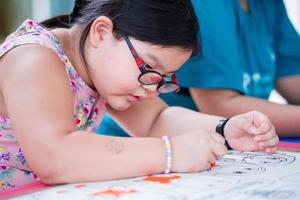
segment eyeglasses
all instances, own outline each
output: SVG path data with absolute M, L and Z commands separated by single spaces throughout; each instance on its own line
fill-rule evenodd
M 145 85 L 153 85 L 157 84 L 158 85 L 157 90 L 159 93 L 166 93 L 177 92 L 180 90 L 175 74 L 170 75 L 172 76 L 167 76 L 160 73 L 154 70 L 152 70 L 152 67 L 145 63 L 140 57 L 137 53 L 129 39 L 127 35 L 123 35 L 124 38 L 130 50 L 141 73 L 138 78 L 139 82 Z

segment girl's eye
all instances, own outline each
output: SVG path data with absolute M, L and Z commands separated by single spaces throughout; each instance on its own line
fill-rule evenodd
M 149 69 L 153 69 L 152 68 L 150 65 L 146 64 L 145 63 L 145 67 Z
M 167 75 L 162 75 L 163 79 L 165 80 L 170 76 Z
M 166 78 L 170 77 L 175 73 L 168 73 L 170 74 L 166 74 L 162 75 L 166 77 Z

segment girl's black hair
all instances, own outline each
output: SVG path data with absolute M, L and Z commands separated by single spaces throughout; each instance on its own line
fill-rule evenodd
M 117 38 L 121 38 L 123 34 L 141 41 L 150 43 L 156 45 L 164 46 L 168 47 L 172 46 L 176 46 L 187 49 L 192 49 L 195 55 L 200 49 L 197 38 L 198 28 L 197 18 L 190 0 L 75 0 L 74 8 L 70 15 L 60 16 L 42 22 L 43 25 L 48 28 L 54 28 L 58 27 L 67 28 L 75 24 L 83 25 L 83 29 L 80 40 L 80 54 L 86 64 L 84 54 L 85 52 L 84 45 L 92 24 L 95 19 L 100 16 L 108 16 L 112 21 L 114 26 L 113 31 Z

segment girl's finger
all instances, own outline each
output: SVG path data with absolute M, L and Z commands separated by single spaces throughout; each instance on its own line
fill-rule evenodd
M 277 146 L 274 146 L 270 147 L 265 148 L 264 152 L 265 151 L 267 153 L 276 153 L 277 149 Z
M 207 160 L 208 163 L 215 162 L 217 160 L 217 156 L 212 152 L 211 152 L 207 155 L 207 157 L 208 155 Z
M 219 159 L 224 156 L 227 152 L 227 147 L 223 144 L 215 142 L 216 143 L 212 144 L 212 151 L 216 157 L 216 159 Z
M 225 144 L 225 138 L 220 135 L 221 134 L 216 133 L 212 133 L 211 136 L 213 140 L 219 143 L 224 144 Z
M 271 139 L 263 142 L 259 142 L 259 147 L 261 148 L 265 148 L 274 146 L 278 144 L 279 140 L 278 136 L 277 135 L 275 136 Z
M 258 130 L 258 129 L 253 122 L 252 119 L 247 116 L 240 118 L 238 122 L 238 127 L 248 133 L 253 134 L 251 135 L 256 135 L 261 134 L 260 130 Z
M 254 141 L 258 142 L 270 140 L 272 138 L 276 135 L 275 128 L 272 124 L 272 128 L 268 131 L 269 132 L 263 133 L 254 137 Z
M 259 127 L 256 128 L 262 133 L 265 133 L 272 129 L 272 125 L 273 126 L 269 121 L 270 120 L 266 120 L 262 122 Z
M 211 169 L 211 164 L 210 163 L 206 163 L 201 166 L 203 166 L 199 171 L 199 172 L 206 171 L 210 169 Z

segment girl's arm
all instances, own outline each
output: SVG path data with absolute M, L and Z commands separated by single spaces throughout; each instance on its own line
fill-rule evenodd
M 73 117 L 73 100 L 66 72 L 61 62 L 51 50 L 37 45 L 25 45 L 12 50 L 0 61 L 0 88 L 6 104 L 7 115 L 12 119 L 14 132 L 25 156 L 28 165 L 45 183 L 52 184 L 78 182 L 86 182 L 119 179 L 161 173 L 166 169 L 167 154 L 165 142 L 161 139 L 155 138 L 123 138 L 103 136 L 89 133 L 84 131 L 75 131 L 75 125 Z M 210 163 L 226 153 L 224 142 L 218 134 L 191 132 L 170 139 L 172 146 L 172 159 L 171 172 L 193 172 L 206 170 L 210 168 Z M 140 125 L 148 129 L 153 122 L 149 120 Z M 147 113 L 160 113 L 147 110 Z
M 191 89 L 191 93 L 194 101 L 199 108 L 204 112 L 217 115 L 222 114 L 227 117 L 231 117 L 235 115 L 253 110 L 257 110 L 262 112 L 266 114 L 271 120 L 274 124 L 278 133 L 282 137 L 300 137 L 299 129 L 300 131 L 300 105 L 284 105 L 270 102 L 266 100 L 248 96 L 242 95 L 235 91 L 230 90 L 206 89 Z M 293 87 L 297 88 L 297 84 Z
M 221 117 L 203 114 L 179 107 L 168 107 L 158 99 L 141 102 L 131 107 L 129 113 L 110 111 L 110 112 L 120 123 L 124 123 L 128 131 L 135 136 L 140 136 L 139 131 L 145 136 L 160 137 L 164 135 L 174 136 L 183 135 L 188 132 L 194 132 L 200 135 L 210 134 L 214 136 L 216 129 L 216 125 L 223 122 L 220 122 Z M 264 151 L 270 153 L 275 152 L 278 141 L 278 137 L 276 134 L 275 128 L 268 118 L 268 117 L 261 113 L 256 111 L 245 113 L 231 117 L 227 123 L 223 133 L 228 143 L 233 149 L 247 151 Z M 160 112 L 154 112 L 158 110 Z M 146 122 L 151 122 L 150 124 Z
M 180 134 L 185 133 L 196 130 L 203 131 L 207 131 L 214 132 L 218 122 L 222 117 L 204 114 L 180 107 L 170 107 L 162 100 L 158 97 L 139 102 L 133 105 L 125 111 L 120 112 L 110 109 L 108 109 L 109 114 L 129 133 L 134 136 L 147 136 L 160 137 L 164 135 L 173 136 Z
M 1 60 L 0 67 L 0 72 L 2 75 L 0 83 L 1 91 L 4 97 L 8 115 L 12 119 L 14 132 L 23 151 L 27 162 L 33 171 L 35 171 L 41 179 L 47 183 L 58 183 L 108 180 L 146 175 L 163 172 L 165 168 L 166 156 L 165 144 L 161 139 L 151 138 L 138 138 L 134 139 L 128 138 L 106 137 L 82 131 L 75 131 L 73 113 L 72 96 L 64 66 L 54 53 L 50 50 L 44 47 L 31 45 L 26 45 L 14 49 Z

